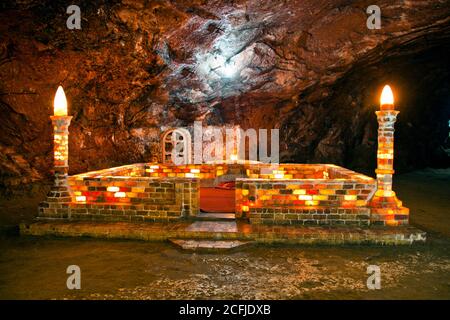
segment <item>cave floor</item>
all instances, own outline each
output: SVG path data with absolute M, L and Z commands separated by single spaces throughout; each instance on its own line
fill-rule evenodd
M 395 176 L 395 189 L 398 195 L 411 210 L 411 223 L 428 233 L 426 243 L 412 246 L 253 246 L 225 254 L 210 253 L 204 254 L 180 250 L 168 243 L 74 238 L 19 237 L 3 233 L 0 237 L 0 299 L 225 299 L 446 299 L 450 299 L 450 221 L 450 170 L 428 170 Z M 18 201 L 1 201 L 1 225 L 14 225 L 21 221 L 30 222 L 37 211 L 34 206 L 40 201 L 35 197 Z M 73 291 L 66 289 L 66 267 L 73 264 L 79 265 L 82 273 L 82 290 Z M 378 265 L 381 270 L 381 290 L 368 290 L 366 284 L 367 276 L 366 272 L 369 265 Z

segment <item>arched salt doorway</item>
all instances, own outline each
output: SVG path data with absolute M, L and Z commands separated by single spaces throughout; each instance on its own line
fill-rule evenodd
M 164 132 L 161 139 L 162 161 L 164 163 L 172 163 L 180 165 L 183 164 L 191 164 L 191 136 L 188 130 L 181 128 L 177 128 L 175 129 L 170 129 Z

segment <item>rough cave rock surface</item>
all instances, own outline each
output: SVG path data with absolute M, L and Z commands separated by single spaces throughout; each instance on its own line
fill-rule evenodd
M 6 1 L 0 5 L 0 189 L 48 178 L 52 163 L 52 129 L 50 119 L 53 97 L 58 84 L 64 85 L 69 102 L 69 112 L 73 117 L 70 129 L 70 169 L 72 174 L 99 168 L 155 159 L 159 154 L 159 135 L 165 128 L 190 125 L 197 119 L 208 125 L 239 125 L 243 128 L 279 128 L 281 160 L 285 162 L 320 162 L 333 163 L 370 173 L 375 166 L 377 124 L 375 114 L 382 85 L 387 82 L 393 84 L 400 114 L 396 129 L 396 167 L 405 170 L 426 166 L 448 165 L 448 157 L 443 150 L 450 116 L 449 69 L 450 1 L 378 0 L 377 5 L 382 9 L 382 29 L 368 30 L 366 9 L 373 2 L 360 0 L 224 1 L 169 1 L 119 0 L 78 1 L 82 18 L 82 30 L 67 30 L 67 1 Z

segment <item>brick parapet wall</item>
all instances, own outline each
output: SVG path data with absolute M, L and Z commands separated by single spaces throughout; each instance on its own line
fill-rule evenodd
M 60 214 L 63 208 L 59 208 L 64 204 L 42 204 L 39 209 L 39 218 L 59 218 L 79 220 L 140 221 L 165 221 L 176 220 L 195 215 L 199 210 L 199 181 L 195 178 L 167 178 L 163 180 L 143 177 L 109 176 L 82 175 L 69 177 L 70 194 L 72 202 L 64 206 L 69 209 L 64 215 Z
M 375 180 L 352 171 L 335 166 L 324 166 L 322 173 L 326 178 L 304 179 L 236 179 L 236 213 L 238 217 L 248 218 L 252 223 L 263 224 L 295 224 L 318 225 L 368 225 L 370 221 L 370 209 L 366 206 L 376 189 Z
M 236 181 L 236 217 L 250 219 L 251 223 L 260 224 L 351 225 L 384 224 L 387 216 L 378 212 L 389 208 L 373 209 L 368 202 L 375 192 L 376 181 L 369 177 L 338 166 L 325 164 L 283 164 L 277 165 L 243 162 L 239 163 L 207 164 L 178 166 L 167 164 L 136 164 L 75 175 L 68 178 L 68 190 L 58 192 L 59 198 L 50 193 L 46 201 L 41 204 L 39 210 L 39 218 L 83 219 L 125 221 L 170 221 L 196 215 L 200 209 L 200 186 L 215 186 L 222 181 Z M 394 213 L 389 219 L 398 219 L 403 225 L 409 222 L 402 216 Z M 69 192 L 69 200 L 62 204 L 60 196 Z

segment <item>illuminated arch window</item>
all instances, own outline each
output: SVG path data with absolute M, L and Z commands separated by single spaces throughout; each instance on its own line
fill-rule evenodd
M 162 157 L 163 163 L 187 164 L 191 163 L 191 136 L 188 130 L 181 128 L 171 129 L 163 133 L 161 141 Z

